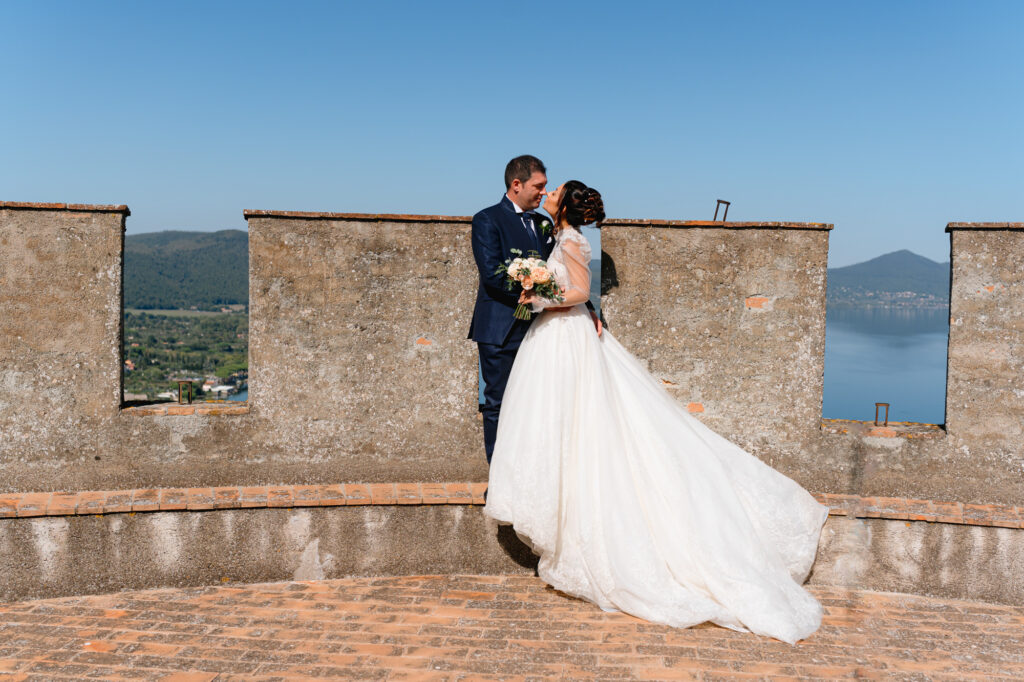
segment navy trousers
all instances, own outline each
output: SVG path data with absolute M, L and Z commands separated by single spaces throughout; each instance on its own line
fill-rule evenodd
M 495 443 L 502 399 L 513 364 L 521 342 L 521 338 L 517 338 L 503 345 L 478 343 L 481 372 L 485 384 L 484 391 L 484 402 L 482 410 L 486 457 L 489 465 L 491 461 Z

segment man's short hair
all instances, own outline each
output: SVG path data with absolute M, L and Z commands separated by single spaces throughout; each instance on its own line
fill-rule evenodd
M 534 172 L 538 172 L 546 174 L 546 169 L 541 160 L 534 156 L 530 155 L 523 155 L 514 158 L 507 163 L 504 177 L 506 189 L 510 188 L 513 181 L 517 179 L 524 184 L 530 179 Z

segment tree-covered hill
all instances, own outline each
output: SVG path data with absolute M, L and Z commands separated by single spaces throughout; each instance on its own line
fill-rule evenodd
M 865 305 L 903 302 L 908 305 L 923 304 L 948 305 L 950 278 L 950 264 L 936 262 L 907 250 L 900 250 L 857 264 L 828 270 L 828 298 L 830 303 Z
M 224 230 L 216 232 L 167 231 L 129 235 L 125 239 L 124 282 L 125 308 L 160 309 L 187 308 L 214 309 L 225 304 L 248 304 L 248 234 L 241 230 Z

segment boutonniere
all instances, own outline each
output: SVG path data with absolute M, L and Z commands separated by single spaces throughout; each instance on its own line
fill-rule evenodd
M 540 229 L 539 227 L 541 233 L 547 235 L 551 232 L 552 226 L 549 220 L 543 219 L 540 223 Z

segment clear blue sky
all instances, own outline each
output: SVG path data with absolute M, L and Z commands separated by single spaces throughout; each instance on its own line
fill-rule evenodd
M 0 199 L 129 204 L 129 231 L 244 228 L 243 208 L 329 211 L 470 214 L 501 197 L 503 164 L 513 155 L 532 152 L 545 160 L 553 183 L 576 177 L 602 190 L 610 216 L 709 220 L 718 197 L 733 201 L 730 219 L 784 219 L 834 222 L 830 265 L 845 265 L 904 247 L 939 261 L 949 257 L 945 223 L 952 220 L 1024 220 L 1024 2 L 485 2 L 201 2 L 201 3 L 8 1 L 1 4 Z

